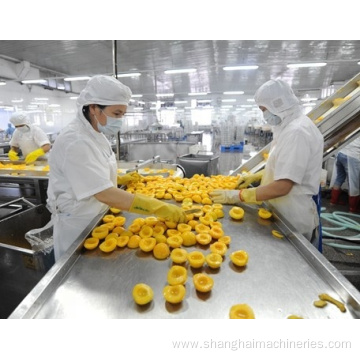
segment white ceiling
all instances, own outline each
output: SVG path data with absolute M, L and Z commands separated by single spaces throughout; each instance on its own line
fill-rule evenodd
M 141 76 L 134 78 L 121 78 L 120 80 L 132 89 L 133 94 L 143 94 L 142 101 L 149 102 L 157 100 L 156 93 L 175 93 L 174 97 L 165 100 L 170 102 L 176 100 L 190 100 L 189 92 L 209 92 L 207 96 L 198 96 L 197 99 L 211 99 L 214 106 L 221 104 L 221 99 L 236 98 L 236 105 L 248 104 L 247 100 L 253 96 L 257 88 L 271 78 L 282 78 L 288 82 L 300 98 L 306 94 L 320 98 L 323 90 L 332 85 L 339 86 L 360 72 L 360 41 L 352 40 L 216 40 L 128 40 L 103 41 L 97 40 L 5 40 L 0 42 L 0 59 L 17 63 L 24 61 L 30 62 L 31 66 L 40 69 L 40 76 L 59 79 L 69 76 L 104 74 L 114 74 L 114 62 L 113 49 L 117 48 L 117 73 L 140 72 Z M 288 69 L 287 64 L 300 62 L 327 62 L 326 66 L 317 68 Z M 196 68 L 196 73 L 169 75 L 163 73 L 166 69 Z M 257 70 L 225 71 L 223 66 L 258 65 Z M 72 83 L 74 93 L 84 88 L 85 82 Z M 224 95 L 223 91 L 239 91 L 244 91 L 244 95 Z M 20 81 L 17 79 L 6 79 L 10 81 Z

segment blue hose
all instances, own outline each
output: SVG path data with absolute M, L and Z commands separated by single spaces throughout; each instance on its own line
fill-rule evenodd
M 335 238 L 343 239 L 349 241 L 360 241 L 360 222 L 353 219 L 349 219 L 349 216 L 355 217 L 360 219 L 360 215 L 344 212 L 335 212 L 331 213 L 321 213 L 321 218 L 338 226 L 330 227 L 322 226 L 322 231 L 324 235 Z M 324 244 L 336 248 L 346 249 L 353 250 L 360 250 L 360 245 L 353 245 L 339 244 L 331 242 L 324 241 Z M 332 233 L 332 232 L 343 231 L 347 229 L 355 230 L 359 232 L 359 234 L 355 236 L 344 236 Z

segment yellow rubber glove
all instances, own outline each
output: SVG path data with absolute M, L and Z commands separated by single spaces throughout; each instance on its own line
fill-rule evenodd
M 118 175 L 117 178 L 117 184 L 120 185 L 126 185 L 130 182 L 137 182 L 141 180 L 142 178 L 143 177 L 136 172 L 132 172 L 124 175 Z
M 182 223 L 186 222 L 187 217 L 183 210 L 179 207 L 175 205 L 166 203 L 157 199 L 153 198 L 140 194 L 135 194 L 134 200 L 129 210 L 130 212 L 145 215 L 149 215 L 153 214 L 158 217 L 164 218 L 165 220 L 174 222 L 178 223 Z
M 262 170 L 254 174 L 249 173 L 241 177 L 236 186 L 237 188 L 242 189 L 246 188 L 250 185 L 255 182 L 260 182 L 264 173 L 265 169 Z
M 235 204 L 240 203 L 239 192 L 239 190 L 214 190 L 209 194 L 211 199 L 214 203 L 229 204 Z
M 8 156 L 11 161 L 15 161 L 19 160 L 19 156 L 18 156 L 17 152 L 16 152 L 13 150 L 9 150 L 8 155 Z
M 258 205 L 262 203 L 261 201 L 257 201 L 256 198 L 256 188 L 251 188 L 249 189 L 241 189 L 240 192 L 240 200 L 245 203 L 255 204 L 259 204 Z
M 45 151 L 41 148 L 38 149 L 33 151 L 26 156 L 25 161 L 26 164 L 32 163 L 36 161 L 38 157 L 45 155 Z

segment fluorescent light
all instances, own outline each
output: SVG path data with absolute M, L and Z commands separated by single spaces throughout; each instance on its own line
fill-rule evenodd
M 72 77 L 64 78 L 64 81 L 79 81 L 88 80 L 91 78 L 87 76 L 81 76 L 79 77 Z
M 222 105 L 221 108 L 233 108 L 233 105 Z
M 223 70 L 227 71 L 236 70 L 247 70 L 258 69 L 259 66 L 255 65 L 244 65 L 240 66 L 228 66 L 223 68 Z
M 225 95 L 235 95 L 240 94 L 238 95 L 244 94 L 244 91 L 227 91 L 222 93 Z
M 222 102 L 236 102 L 236 99 L 222 99 Z
M 172 74 L 189 73 L 196 72 L 196 69 L 175 69 L 171 70 L 167 70 L 163 72 L 166 74 Z
M 360 61 L 356 64 L 360 65 Z
M 301 105 L 306 106 L 310 106 L 308 107 L 316 106 L 316 103 L 305 103 Z
M 316 98 L 305 97 L 301 99 L 301 101 L 306 102 L 315 101 L 319 99 Z
M 46 101 L 50 99 L 46 98 L 34 98 L 34 100 L 39 101 Z
M 190 93 L 187 94 L 190 96 L 195 96 L 206 95 L 209 93 L 205 92 L 192 93 L 194 92 Z
M 327 63 L 323 62 L 321 63 L 306 63 L 292 64 L 288 64 L 287 67 L 290 68 L 295 68 L 312 67 L 322 67 L 327 65 Z
M 4 81 L 0 81 L 0 86 L 6 85 L 6 82 Z
M 197 100 L 198 103 L 210 102 L 213 100 L 209 99 L 203 99 L 201 100 Z
M 23 99 L 18 99 L 16 100 L 11 100 L 11 102 L 15 103 L 19 103 L 23 102 Z
M 137 98 L 139 97 L 142 97 L 144 95 L 140 94 L 132 94 L 131 98 L 132 97 Z
M 189 101 L 174 101 L 175 104 L 184 104 L 188 102 Z
M 161 94 L 156 94 L 157 97 L 172 97 L 175 95 L 172 93 L 165 93 Z
M 141 73 L 124 73 L 120 74 L 117 74 L 117 77 L 137 77 L 141 75 Z
M 68 99 L 74 100 L 77 100 L 79 98 L 77 96 L 73 96 Z
M 141 107 L 134 107 L 134 110 L 140 111 L 144 109 Z
M 45 84 L 48 82 L 44 79 L 35 79 L 33 80 L 24 80 L 20 82 L 23 84 Z

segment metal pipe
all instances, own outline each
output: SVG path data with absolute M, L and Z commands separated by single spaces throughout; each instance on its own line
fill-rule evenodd
M 113 70 L 114 76 L 117 80 L 118 78 L 117 59 L 117 40 L 114 40 L 112 41 L 113 45 Z M 119 131 L 116 135 L 115 139 L 116 141 L 116 157 L 119 162 L 120 159 L 120 150 L 121 142 L 120 137 L 120 133 Z
M 23 197 L 16 199 L 6 203 L 1 204 L 0 207 L 1 209 L 1 207 L 5 207 L 12 204 L 22 201 L 31 206 L 31 207 L 35 207 L 35 205 Z
M 116 79 L 118 78 L 117 61 L 117 40 L 114 40 L 112 41 L 113 45 L 113 72 Z

